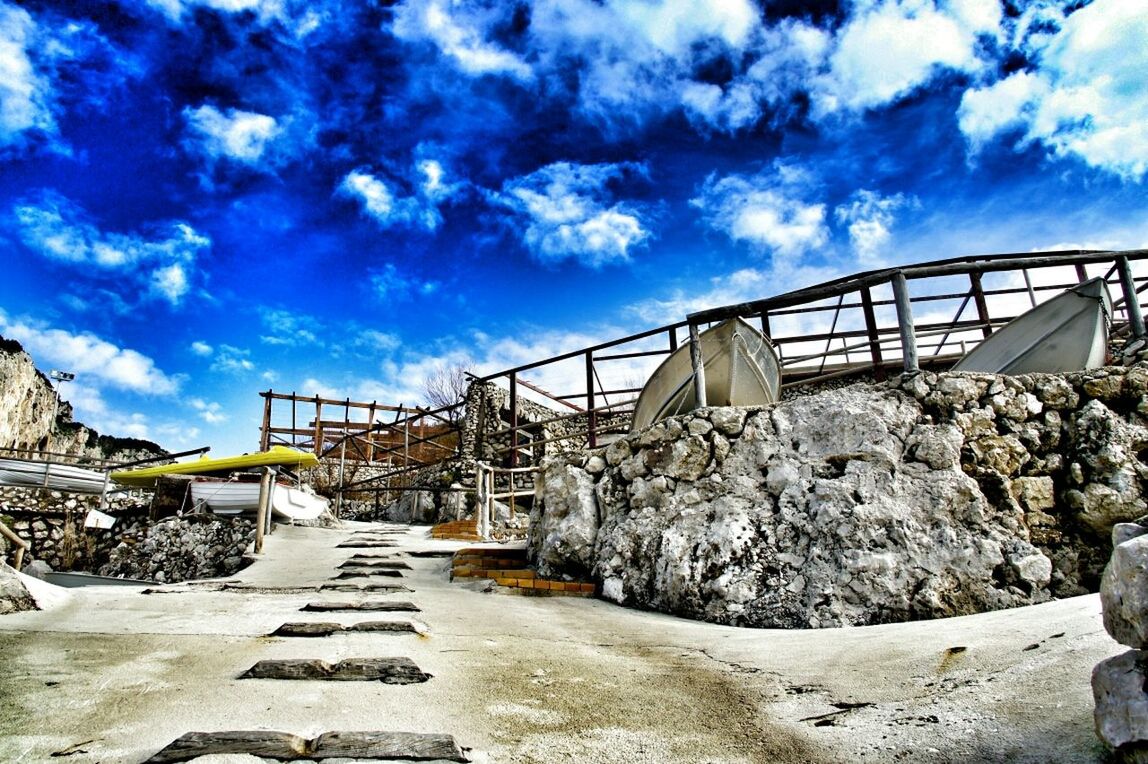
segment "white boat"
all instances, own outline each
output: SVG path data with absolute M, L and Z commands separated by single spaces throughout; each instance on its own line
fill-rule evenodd
M 780 364 L 773 346 L 762 333 L 740 318 L 731 318 L 700 333 L 699 340 L 703 363 L 707 406 L 740 406 L 769 404 L 778 400 L 780 384 Z M 630 431 L 636 431 L 664 418 L 692 410 L 695 406 L 695 384 L 689 344 L 678 348 L 660 364 L 643 387 L 636 404 Z
M 1112 310 L 1112 302 L 1104 280 L 1098 277 L 1084 282 L 1022 314 L 986 338 L 952 367 L 952 371 L 969 371 L 999 374 L 1052 373 L 1078 371 L 1105 365 L 1108 347 L 1108 328 Z
M 0 484 L 14 486 L 32 486 L 79 493 L 103 493 L 106 481 L 105 472 L 60 463 L 8 458 L 0 458 Z
M 234 515 L 248 512 L 253 513 L 258 510 L 260 486 L 259 481 L 246 481 L 200 478 L 191 482 L 191 495 L 196 508 L 205 506 L 217 515 Z M 272 482 L 271 508 L 274 514 L 292 520 L 308 520 L 317 518 L 328 509 L 328 500 L 317 495 L 308 486 L 298 487 Z

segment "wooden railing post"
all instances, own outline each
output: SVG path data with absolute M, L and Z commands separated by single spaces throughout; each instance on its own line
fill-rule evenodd
M 509 466 L 512 468 L 517 466 L 518 456 L 518 407 L 517 374 L 511 373 L 509 379 L 510 432 L 510 443 L 511 449 L 509 455 Z
M 898 318 L 902 349 L 905 374 L 916 374 L 919 370 L 919 365 L 911 304 L 906 280 L 903 272 L 898 270 L 892 276 L 891 281 Z
M 1127 314 L 1134 338 L 1139 339 L 1145 336 L 1145 326 L 1143 317 L 1140 309 L 1139 300 L 1129 262 L 1126 256 L 1121 255 L 1117 259 L 1117 265 Z
M 594 381 L 594 373 L 593 350 L 587 350 L 585 359 L 586 371 L 587 427 L 587 443 L 589 448 L 595 448 L 597 440 L 596 436 L 597 420 Z M 670 333 L 671 345 L 675 343 L 673 329 Z
M 969 273 L 971 289 L 979 320 L 982 325 L 982 331 L 984 338 L 990 336 L 992 332 L 991 321 L 984 292 L 980 273 L 974 271 Z
M 268 390 L 264 396 L 265 400 L 260 439 L 260 450 L 265 451 L 269 450 L 270 444 L 270 430 L 272 407 L 272 390 Z
M 695 388 L 695 407 L 700 408 L 706 407 L 707 403 L 705 384 L 704 361 L 700 344 L 699 330 L 695 324 L 690 323 L 689 327 L 690 343 L 690 352 Z
M 863 312 L 871 357 L 874 368 L 875 378 L 879 381 L 884 381 L 886 375 L 885 372 L 880 344 L 880 340 L 871 293 L 869 286 L 863 286 L 860 290 Z
M 263 551 L 266 524 L 270 513 L 272 469 L 264 466 L 260 481 L 259 500 L 257 512 L 256 533 L 254 551 L 257 555 Z

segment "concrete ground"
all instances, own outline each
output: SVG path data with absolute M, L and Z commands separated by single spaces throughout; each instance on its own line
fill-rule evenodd
M 336 547 L 353 533 L 386 525 L 349 523 L 341 529 L 278 527 L 257 562 L 231 579 L 160 587 L 156 594 L 119 586 L 61 590 L 42 584 L 35 589 L 47 610 L 0 616 L 0 762 L 141 762 L 188 731 L 275 730 L 311 737 L 335 729 L 449 733 L 475 762 L 885 762 L 1104 762 L 1108 757 L 1093 733 L 1089 673 L 1096 662 L 1126 650 L 1103 632 L 1098 596 L 1086 596 L 1027 608 L 938 621 L 831 630 L 787 631 L 724 627 L 625 609 L 594 599 L 526 597 L 488 590 L 487 582 L 449 583 L 448 559 L 405 557 L 412 550 L 455 550 L 464 544 L 430 540 L 427 528 L 403 528 L 393 549 L 356 550 Z M 273 658 L 339 659 L 406 656 L 434 677 L 420 685 L 236 678 L 259 660 Z M 379 579 L 414 591 L 381 595 L 316 591 L 355 553 L 390 554 L 412 566 L 401 579 Z M 265 636 L 287 621 L 409 620 L 425 626 L 422 634 L 341 633 L 319 638 Z M 308 601 L 364 599 L 414 602 L 420 613 L 300 613 Z M 247 755 L 203 757 L 197 761 L 259 761 Z

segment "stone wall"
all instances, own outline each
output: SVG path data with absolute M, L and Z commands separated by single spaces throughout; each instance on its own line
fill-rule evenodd
M 112 548 L 116 545 L 127 524 L 146 519 L 148 512 L 147 499 L 122 494 L 109 496 L 108 505 L 104 511 L 118 518 L 113 529 L 90 529 L 83 526 L 89 511 L 100 507 L 100 496 L 6 486 L 0 486 L 0 519 L 22 538 L 32 544 L 24 560 L 38 559 L 46 563 L 54 570 L 92 572 L 107 561 Z M 0 548 L 7 548 L 0 538 Z
M 141 524 L 130 527 L 110 554 L 108 562 L 97 570 L 100 575 L 148 580 L 167 583 L 232 575 L 251 561 L 245 558 L 245 552 L 255 539 L 255 522 L 245 517 L 223 517 L 210 514 L 199 514 L 167 518 L 152 524 Z
M 1060 375 L 997 376 L 925 373 L 879 385 L 855 385 L 756 408 L 709 408 L 661 422 L 595 452 L 548 458 L 538 479 L 539 500 L 531 517 L 530 548 L 542 576 L 594 577 L 608 600 L 721 623 L 786 628 L 855 625 L 967 614 L 1095 591 L 1111 548 L 1108 537 L 1113 525 L 1145 514 L 1142 453 L 1148 448 L 1148 365 Z

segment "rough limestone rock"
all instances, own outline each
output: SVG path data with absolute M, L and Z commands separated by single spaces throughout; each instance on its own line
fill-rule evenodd
M 1109 563 L 1104 572 L 1101 587 L 1101 596 L 1105 629 L 1117 641 L 1132 648 L 1141 649 L 1148 648 L 1148 527 L 1133 523 L 1124 523 L 1116 526 L 1113 531 L 1113 552 Z
M 587 456 L 555 456 L 543 463 L 530 535 L 531 553 L 544 576 L 592 574 L 608 600 L 721 623 L 770 627 L 825 627 L 951 616 L 1034 603 L 1096 590 L 1109 552 L 1112 526 L 1144 515 L 1142 454 L 1147 449 L 1148 371 L 1142 366 L 1060 375 L 921 374 L 882 385 L 857 385 L 813 394 L 761 408 L 712 408 L 658 422 Z
M 165 519 L 148 527 L 141 538 L 125 539 L 112 551 L 109 562 L 99 570 L 100 575 L 156 581 L 166 583 L 231 575 L 244 566 L 243 554 L 255 538 L 255 527 L 252 521 L 241 517 L 225 518 L 212 515 L 190 515 Z
M 0 615 L 22 611 L 38 609 L 34 600 L 14 569 L 0 560 Z
M 1094 721 L 1098 737 L 1117 752 L 1117 761 L 1141 764 L 1148 764 L 1148 693 L 1145 688 L 1148 677 L 1145 666 L 1148 661 L 1148 654 L 1140 650 L 1132 650 L 1101 662 L 1094 668 L 1091 679 L 1095 704 Z

